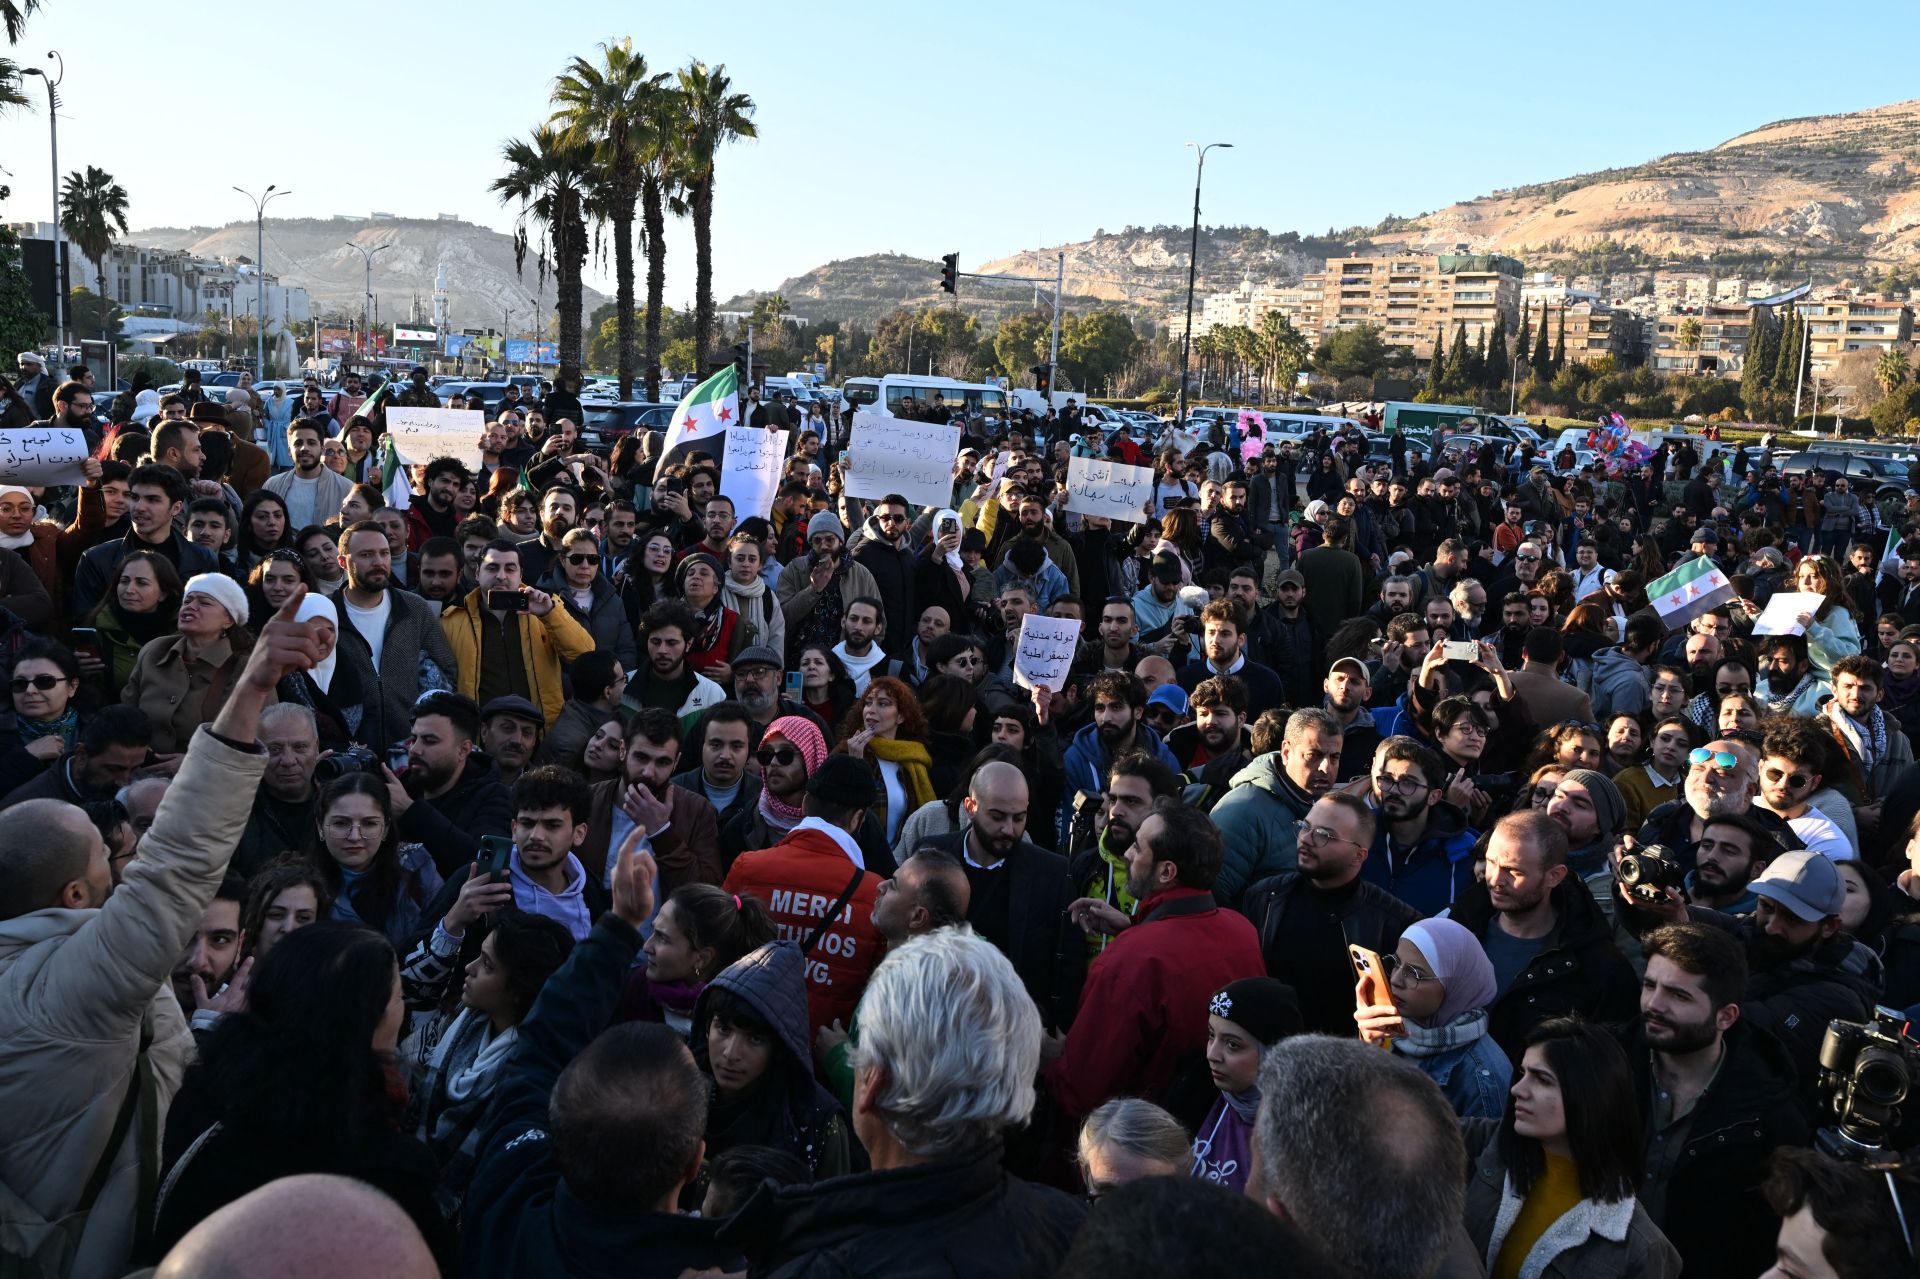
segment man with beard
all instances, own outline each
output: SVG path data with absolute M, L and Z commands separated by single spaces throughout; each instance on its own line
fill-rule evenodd
M 1686 902 L 1732 916 L 1749 916 L 1756 910 L 1758 899 L 1750 884 L 1766 868 L 1770 851 L 1776 847 L 1768 832 L 1744 813 L 1735 813 L 1710 819 L 1696 848 L 1696 865 L 1685 881 Z
M 1649 813 L 1659 806 L 1679 797 L 1681 783 L 1686 773 L 1686 756 L 1694 739 L 1692 723 L 1682 714 L 1669 714 L 1655 721 L 1648 743 L 1650 759 L 1616 773 L 1613 780 L 1627 807 L 1626 830 L 1639 830 Z
M 1115 1096 L 1159 1096 L 1206 1045 L 1208 1002 L 1214 991 L 1242 977 L 1266 975 L 1257 936 L 1244 916 L 1217 905 L 1212 892 L 1223 852 L 1219 834 L 1206 815 L 1168 798 L 1159 800 L 1137 829 L 1128 854 L 1128 893 L 1139 902 L 1135 918 L 1090 966 L 1078 1016 L 1068 1036 L 1052 1035 L 1041 1045 L 1046 1087 L 1068 1120 L 1076 1121 Z
M 412 728 L 406 743 L 408 760 L 405 781 L 382 764 L 399 838 L 425 845 L 443 876 L 450 878 L 477 857 L 482 837 L 508 835 L 512 817 L 510 794 L 492 760 L 477 747 L 481 728 L 479 708 L 469 699 L 453 692 L 437 691 L 422 697 L 414 709 Z
M 113 703 L 84 720 L 66 754 L 43 769 L 39 774 L 0 799 L 1 810 L 35 799 L 56 799 L 77 806 L 112 799 L 117 790 L 127 785 L 148 759 L 153 733 L 151 721 L 139 708 Z
M 1288 720 L 1280 747 L 1271 753 L 1258 755 L 1231 780 L 1232 788 L 1211 811 L 1224 843 L 1223 865 L 1215 877 L 1214 892 L 1222 903 L 1236 903 L 1248 884 L 1294 867 L 1297 827 L 1315 801 L 1333 789 L 1344 747 L 1339 722 L 1326 709 L 1308 708 L 1294 712 Z
M 811 721 L 825 735 L 826 727 L 811 711 L 781 694 L 783 668 L 781 656 L 773 649 L 764 645 L 755 645 L 743 650 L 733 661 L 735 698 L 747 713 L 750 749 L 758 749 L 764 734 L 775 720 L 789 715 Z M 704 717 L 687 736 L 688 750 L 698 750 L 703 736 Z
M 1603 773 L 1587 768 L 1572 768 L 1564 773 L 1546 807 L 1547 815 L 1559 825 L 1568 836 L 1570 877 L 1581 880 L 1604 910 L 1611 910 L 1612 856 L 1625 827 L 1626 809 L 1624 800 L 1610 778 Z
M 444 609 L 458 602 L 472 586 L 463 579 L 460 548 L 453 539 L 435 537 L 422 544 L 418 555 L 417 574 L 417 594 Z
M 337 558 L 346 575 L 346 584 L 333 598 L 338 617 L 336 654 L 356 686 L 365 691 L 366 708 L 355 739 L 381 750 L 404 734 L 420 691 L 423 656 L 436 666 L 444 679 L 452 680 L 461 672 L 433 604 L 410 592 L 391 589 L 391 542 L 374 522 L 362 521 L 349 526 L 342 535 Z
M 1844 764 L 1847 778 L 1839 784 L 1848 791 L 1856 806 L 1856 818 L 1860 831 L 1870 839 L 1879 825 L 1879 797 L 1887 792 L 1914 761 L 1913 746 L 1897 721 L 1879 706 L 1884 670 L 1879 662 L 1859 653 L 1841 659 L 1834 667 L 1832 678 L 1833 696 L 1822 709 L 1820 725 L 1836 743 L 1835 764 Z
M 1821 704 L 1833 690 L 1811 666 L 1805 636 L 1778 635 L 1765 638 L 1761 643 L 1760 653 L 1762 682 L 1755 690 L 1770 714 L 1814 715 L 1819 713 Z
M 1558 677 L 1558 664 L 1564 651 L 1561 633 L 1549 627 L 1526 627 L 1522 629 L 1521 664 L 1510 676 L 1517 696 L 1525 700 L 1536 724 L 1549 724 L 1572 720 L 1588 723 L 1593 722 L 1593 710 L 1589 695 Z M 1512 610 L 1513 604 L 1510 596 L 1502 610 Z
M 785 714 L 768 724 L 753 755 L 760 767 L 761 789 L 757 804 L 730 817 L 721 830 L 720 845 L 721 862 L 729 870 L 742 851 L 772 847 L 777 844 L 803 819 L 807 780 L 827 758 L 826 738 L 816 718 Z M 878 870 L 892 868 L 894 864 L 881 820 L 870 814 L 854 825 L 854 839 L 865 865 Z
M 1017 539 L 1040 545 L 1051 561 L 1066 576 L 1069 593 L 1079 597 L 1081 593 L 1078 565 L 1072 547 L 1064 537 L 1052 529 L 1048 521 L 1048 508 L 1045 493 L 1036 487 L 1029 487 L 1019 498 L 1015 508 L 1016 522 L 1010 535 L 1004 531 L 1004 519 L 996 519 L 988 533 L 990 545 L 988 561 L 997 570 L 1004 562 L 1008 551 Z M 1000 507 L 989 507 L 997 517 L 1005 513 Z
M 212 900 L 205 907 L 185 949 L 172 972 L 171 983 L 181 1008 L 194 1022 L 197 1028 L 209 1028 L 212 1021 L 203 1021 L 196 1013 L 213 1005 L 213 1001 L 241 969 L 246 937 L 241 927 L 241 914 L 247 895 L 247 879 L 230 871 L 224 876 Z
M 123 536 L 104 541 L 86 551 L 80 558 L 68 602 L 75 621 L 85 619 L 109 591 L 112 571 L 132 552 L 151 549 L 174 565 L 184 580 L 201 573 L 218 571 L 218 557 L 212 552 L 191 543 L 175 528 L 175 522 L 191 493 L 186 479 L 173 467 L 149 464 L 135 468 L 127 478 L 129 527 Z
M 269 760 L 247 824 L 232 857 L 231 870 L 250 877 L 269 860 L 286 851 L 311 855 L 317 844 L 317 805 L 319 790 L 313 780 L 320 753 L 314 712 L 298 704 L 282 702 L 264 709 L 260 718 L 259 738 Z
M 924 841 L 961 860 L 970 888 L 969 924 L 1009 958 L 1048 1027 L 1063 1027 L 1071 1020 L 1084 976 L 1086 952 L 1066 927 L 1068 905 L 1075 899 L 1066 858 L 1042 849 L 1025 839 L 1030 793 L 1026 777 L 1011 763 L 995 761 L 982 765 L 973 775 L 963 807 L 969 819 L 964 831 Z
M 1395 574 L 1382 579 L 1378 589 L 1379 598 L 1367 611 L 1366 616 L 1372 619 L 1384 629 L 1393 618 L 1412 609 L 1413 597 L 1413 579 L 1405 575 Z
M 796 656 L 805 645 L 816 643 L 833 644 L 841 637 L 841 619 L 849 602 L 861 597 L 878 598 L 880 590 L 871 573 L 843 552 L 844 525 L 829 511 L 818 512 L 807 523 L 808 554 L 795 557 L 782 569 L 775 587 L 787 624 L 787 654 Z
M 915 614 L 917 563 L 911 545 L 911 522 L 907 500 L 896 493 L 881 498 L 858 531 L 848 538 L 848 555 L 873 575 L 888 624 L 879 639 L 880 646 L 889 654 L 904 653 L 910 641 Z M 952 534 L 953 547 L 957 554 L 958 532 Z M 951 570 L 942 566 L 936 571 L 945 573 L 951 581 Z
M 1380 720 L 1397 718 L 1401 713 L 1396 705 L 1408 691 L 1408 682 L 1432 647 L 1431 635 L 1422 616 L 1408 612 L 1396 616 L 1386 626 L 1382 654 L 1376 670 L 1372 672 L 1368 700 L 1371 706 L 1381 708 L 1381 715 L 1376 718 L 1376 727 L 1385 730 Z
M 1659 928 L 1642 939 L 1648 962 L 1640 993 L 1640 1030 L 1645 1050 L 1628 1052 L 1643 1118 L 1645 1166 L 1636 1193 L 1640 1203 L 1678 1251 L 1687 1276 L 1746 1276 L 1760 1273 L 1772 1260 L 1773 1216 L 1758 1193 L 1773 1149 L 1810 1144 L 1811 1128 L 1795 1097 L 1793 1068 L 1777 1039 L 1754 1030 L 1742 1014 L 1749 987 L 1748 964 L 1737 942 L 1720 930 L 1695 923 Z
M 1194 722 L 1178 725 L 1165 738 L 1169 750 L 1189 780 L 1204 785 L 1215 799 L 1224 792 L 1233 775 L 1244 768 L 1251 755 L 1246 726 L 1249 720 L 1245 685 L 1235 676 L 1215 676 L 1197 685 L 1188 701 Z M 1201 807 L 1211 807 L 1211 803 L 1202 801 Z
M 538 747 L 544 720 L 539 709 L 524 697 L 509 694 L 493 698 L 482 707 L 481 749 L 495 762 L 503 785 L 513 786 L 528 767 Z
M 1810 796 L 1822 787 L 1823 773 L 1835 747 L 1815 720 L 1797 716 L 1773 718 L 1766 729 L 1759 771 L 1760 787 L 1756 806 L 1786 821 L 1806 849 L 1840 860 L 1849 860 L 1857 855 L 1853 845 L 1832 818 L 1811 802 Z
M 442 623 L 457 664 L 456 688 L 482 705 L 508 695 L 532 701 L 546 724 L 558 719 L 565 705 L 563 668 L 594 649 L 594 639 L 554 595 L 526 584 L 520 552 L 527 544 L 497 538 L 484 553 L 475 590 L 443 615 Z
M 1381 740 L 1372 756 L 1370 776 L 1347 790 L 1365 796 L 1375 815 L 1373 841 L 1361 869 L 1362 878 L 1406 904 L 1424 918 L 1448 908 L 1473 880 L 1473 849 L 1479 835 L 1467 826 L 1464 808 L 1448 796 L 1445 766 L 1435 753 L 1407 735 Z
M 1132 672 L 1148 652 L 1134 642 L 1137 630 L 1133 605 L 1124 596 L 1116 596 L 1108 599 L 1102 604 L 1094 642 L 1083 646 L 1077 659 L 1074 674 L 1090 677 L 1105 671 Z
M 535 540 L 519 543 L 523 581 L 536 582 L 545 577 L 556 559 L 563 554 L 563 538 L 576 524 L 581 496 L 571 488 L 560 486 L 547 490 L 541 499 L 540 510 L 541 532 Z
M 684 751 L 700 761 L 697 766 L 672 775 L 672 783 L 704 796 L 716 811 L 718 824 L 723 827 L 738 814 L 751 811 L 757 803 L 762 785 L 761 778 L 746 769 L 750 754 L 751 723 L 746 708 L 736 701 L 720 703 L 703 713 L 699 722 L 701 743 L 694 747 L 690 734 Z
M 1182 666 L 1176 681 L 1189 695 L 1205 679 L 1226 676 L 1236 676 L 1246 688 L 1248 713 L 1255 716 L 1268 709 L 1285 704 L 1286 697 L 1278 675 L 1269 668 L 1249 660 L 1245 655 L 1246 621 L 1240 606 L 1229 600 L 1216 600 L 1205 606 L 1200 615 L 1203 659 Z
M 1069 907 L 1070 920 L 1084 931 L 1090 959 L 1103 951 L 1114 936 L 1128 925 L 1139 903 L 1128 890 L 1128 853 L 1139 829 L 1158 800 L 1174 797 L 1179 791 L 1179 776 L 1159 760 L 1137 750 L 1116 759 L 1109 773 L 1106 794 L 1101 798 L 1098 816 L 1105 823 L 1096 830 L 1089 825 L 1085 838 L 1071 854 L 1069 876 L 1074 889 L 1081 894 Z
M 419 552 L 430 537 L 453 537 L 461 518 L 454 505 L 460 490 L 472 477 L 463 462 L 451 457 L 435 457 L 426 466 L 424 477 L 426 493 L 414 496 L 406 514 L 410 551 Z
M 1420 913 L 1383 888 L 1360 877 L 1376 834 L 1376 814 L 1365 802 L 1341 791 L 1317 798 L 1296 830 L 1296 867 L 1252 884 L 1242 900 L 1242 909 L 1256 928 L 1268 975 L 1294 987 L 1306 1031 L 1342 1036 L 1354 1036 L 1353 966 L 1347 946 L 1358 945 L 1382 955 L 1393 953 L 1405 928 L 1420 918 Z
M 1622 1023 L 1634 1016 L 1637 984 L 1634 972 L 1613 944 L 1608 923 L 1589 891 L 1568 873 L 1566 832 L 1542 810 L 1509 812 L 1496 823 L 1487 846 L 1485 882 L 1466 886 L 1449 915 L 1477 937 L 1493 965 L 1498 993 L 1489 1007 L 1489 1033 L 1512 1061 L 1524 1055 L 1526 1033 L 1548 1018 L 1578 1014 L 1590 1021 Z
M 1138 677 L 1120 672 L 1104 672 L 1089 683 L 1086 694 L 1092 720 L 1076 733 L 1065 754 L 1061 809 L 1057 816 L 1058 837 L 1064 844 L 1071 826 L 1075 797 L 1081 792 L 1099 794 L 1113 762 L 1128 751 L 1142 750 L 1178 772 L 1178 763 L 1158 734 L 1142 722 L 1147 702 L 1147 689 Z
M 1445 595 L 1435 595 L 1428 598 L 1422 611 L 1429 630 L 1436 639 L 1457 641 L 1466 638 L 1466 631 L 1459 624 L 1459 618 L 1449 597 Z
M 1371 678 L 1364 663 L 1353 657 L 1344 657 L 1332 663 L 1323 682 L 1324 707 L 1339 725 L 1344 740 L 1337 780 L 1343 781 L 1363 775 L 1370 765 L 1382 736 L 1367 703 L 1372 691 Z
M 684 727 L 690 726 L 706 708 L 726 699 L 720 686 L 691 668 L 687 662 L 688 639 L 698 633 L 698 624 L 691 611 L 678 601 L 669 599 L 656 602 L 641 619 L 639 628 L 646 658 L 630 680 L 622 703 L 630 710 L 654 708 L 667 710 L 676 715 Z
M 1800 840 L 1785 821 L 1753 803 L 1759 787 L 1757 755 L 1748 744 L 1717 738 L 1687 754 L 1681 797 L 1652 810 L 1634 840 L 1638 846 L 1658 844 L 1671 848 L 1684 870 L 1692 870 L 1696 863 L 1695 849 L 1708 819 L 1734 813 L 1746 813 L 1766 830 L 1780 850 L 1801 848 Z
M 280 498 L 286 506 L 289 531 L 333 520 L 353 488 L 352 480 L 326 466 L 323 461 L 324 419 L 297 418 L 285 429 L 293 464 L 292 469 L 270 476 L 262 486 Z M 450 463 L 454 470 L 465 472 L 460 463 L 451 459 L 436 459 L 434 464 Z M 452 500 L 448 497 L 449 514 Z
M 1466 639 L 1478 639 L 1487 635 L 1492 631 L 1487 613 L 1488 596 L 1485 586 L 1475 578 L 1460 578 L 1447 596 L 1456 617 L 1454 630 L 1456 637 Z
M 856 693 L 864 693 L 873 676 L 886 674 L 898 667 L 890 663 L 887 654 L 876 641 L 885 627 L 882 602 L 876 597 L 858 597 L 849 602 L 840 620 L 841 641 L 830 650 L 843 663 L 852 679 Z
M 736 519 L 736 509 L 732 499 L 723 495 L 717 495 L 708 500 L 700 516 L 703 537 L 698 541 L 675 552 L 676 565 L 688 555 L 698 553 L 708 554 L 721 564 L 727 564 L 729 556 L 728 542 L 734 530 Z
M 680 722 L 669 712 L 649 707 L 634 718 L 630 726 L 621 775 L 594 785 L 578 853 L 594 880 L 610 886 L 614 856 L 635 826 L 644 826 L 657 869 L 656 906 L 685 882 L 719 883 L 723 877 L 717 814 L 704 795 L 671 783 L 682 757 Z

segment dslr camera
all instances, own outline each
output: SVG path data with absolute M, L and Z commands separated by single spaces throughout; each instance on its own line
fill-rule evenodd
M 1636 852 L 1622 855 L 1618 868 L 1618 878 L 1630 895 L 1657 902 L 1663 895 L 1663 890 L 1671 888 L 1677 891 L 1683 889 L 1685 873 L 1671 849 L 1663 845 L 1646 845 Z
M 1920 1045 L 1907 1034 L 1904 1014 L 1885 1007 L 1876 1007 L 1871 1022 L 1830 1021 L 1819 1054 L 1819 1086 L 1837 1123 L 1819 1130 L 1814 1144 L 1820 1152 L 1835 1158 L 1864 1161 L 1878 1157 L 1885 1149 L 1888 1135 L 1899 1124 L 1900 1106 L 1909 1093 L 1920 1059 Z
M 314 770 L 314 782 L 322 785 L 354 773 L 363 772 L 381 776 L 381 763 L 370 747 L 357 743 L 343 750 L 338 750 L 318 760 Z

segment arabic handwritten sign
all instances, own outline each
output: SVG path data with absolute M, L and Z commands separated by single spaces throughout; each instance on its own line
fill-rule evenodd
M 1079 619 L 1049 617 L 1030 613 L 1023 617 L 1014 664 L 1014 678 L 1017 685 L 1027 688 L 1042 686 L 1055 691 L 1065 686 L 1075 656 L 1081 627 Z
M 731 426 L 726 429 L 719 494 L 733 500 L 737 520 L 751 516 L 768 517 L 778 485 L 790 432 L 784 430 L 774 431 L 748 426 Z
M 81 465 L 88 455 L 84 434 L 79 429 L 63 428 L 22 429 L 0 430 L 0 482 L 31 487 L 84 484 L 85 480 Z
M 1092 458 L 1074 457 L 1069 459 L 1067 512 L 1101 516 L 1122 522 L 1138 523 L 1143 520 L 1146 505 L 1153 495 L 1154 478 L 1152 469 Z
M 861 411 L 855 413 L 850 439 L 844 492 L 855 497 L 876 499 L 897 493 L 916 506 L 943 508 L 951 503 L 953 483 L 952 467 L 960 446 L 961 427 L 914 421 Z
M 402 463 L 424 465 L 437 457 L 453 457 L 476 470 L 481 466 L 480 438 L 484 430 L 485 414 L 479 410 L 460 410 L 389 406 L 385 409 L 387 428 Z

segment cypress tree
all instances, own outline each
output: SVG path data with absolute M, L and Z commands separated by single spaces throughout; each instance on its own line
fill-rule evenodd
M 1769 315 L 1763 308 L 1753 308 L 1750 312 L 1750 324 L 1748 346 L 1742 373 L 1742 399 L 1750 418 L 1758 414 L 1758 404 L 1764 399 L 1768 390 L 1777 349 L 1774 340 L 1773 324 Z
M 1485 381 L 1489 386 L 1502 387 L 1508 382 L 1512 366 L 1507 348 L 1505 318 L 1503 313 L 1497 316 L 1494 328 L 1488 340 L 1485 358 Z
M 1483 328 L 1477 340 L 1469 345 L 1467 353 L 1467 380 L 1470 385 L 1477 388 L 1485 384 L 1489 332 Z
M 1531 360 L 1531 342 L 1530 311 L 1523 306 L 1521 324 L 1519 328 L 1512 359 L 1514 363 L 1521 365 L 1529 364 Z
M 1463 322 L 1458 322 L 1447 359 L 1444 383 L 1450 388 L 1461 388 L 1467 385 L 1469 368 L 1468 345 Z
M 1532 361 L 1534 372 L 1544 380 L 1552 376 L 1552 355 L 1549 340 L 1549 323 L 1547 302 L 1542 302 L 1542 317 L 1535 343 Z
M 1566 366 L 1566 352 L 1565 331 L 1566 310 L 1563 306 L 1560 312 L 1558 329 L 1552 359 L 1552 369 L 1556 374 Z
M 1790 303 L 1787 322 L 1781 337 L 1781 344 L 1775 363 L 1772 388 L 1776 393 L 1791 394 L 1799 368 L 1806 323 L 1805 318 Z

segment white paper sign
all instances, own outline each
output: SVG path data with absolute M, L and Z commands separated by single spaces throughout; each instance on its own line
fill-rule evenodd
M 0 482 L 31 487 L 84 484 L 85 480 L 81 465 L 89 454 L 83 432 L 74 428 L 0 429 Z
M 1143 521 L 1145 509 L 1154 492 L 1154 476 L 1152 468 L 1084 457 L 1073 457 L 1069 459 L 1067 512 L 1103 516 L 1119 522 L 1138 523 Z
M 1049 617 L 1030 613 L 1023 617 L 1014 664 L 1014 679 L 1018 686 L 1028 688 L 1043 686 L 1057 691 L 1065 685 L 1076 653 L 1081 627 L 1079 619 Z
M 860 411 L 855 414 L 848 451 L 844 491 L 855 498 L 877 499 L 896 493 L 915 506 L 941 508 L 951 505 L 953 486 L 952 466 L 960 448 L 961 427 L 914 421 Z
M 481 466 L 482 456 L 479 444 L 485 425 L 485 415 L 483 411 L 390 406 L 385 411 L 387 428 L 401 462 L 412 465 L 422 465 L 438 457 L 456 458 L 475 471 Z
M 719 494 L 734 501 L 736 521 L 752 516 L 769 517 L 779 481 L 790 432 L 784 430 L 774 431 L 748 426 L 733 426 L 726 429 Z
M 1826 597 L 1820 593 L 1776 592 L 1769 600 L 1755 621 L 1752 633 L 1756 635 L 1800 635 L 1805 632 L 1796 619 L 1800 613 L 1817 613 L 1826 601 Z

